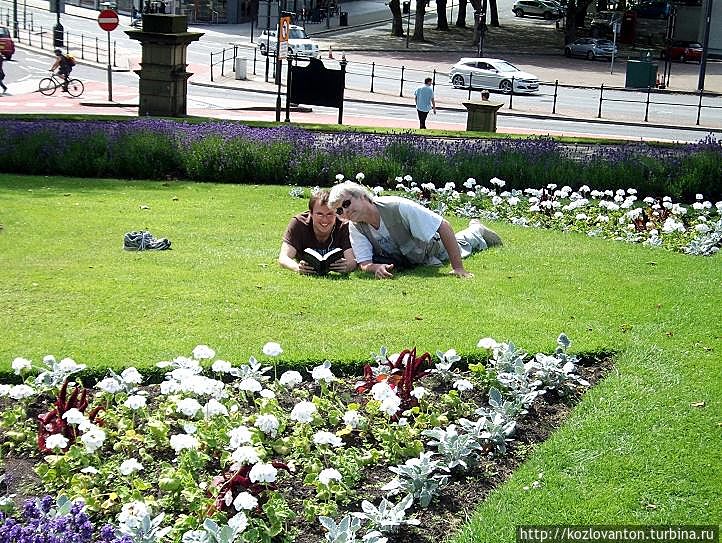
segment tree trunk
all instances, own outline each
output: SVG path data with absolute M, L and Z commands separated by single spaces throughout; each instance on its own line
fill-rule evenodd
M 497 0 L 489 0 L 490 22 L 491 26 L 498 27 L 500 26 L 499 19 L 497 3 Z
M 466 16 L 467 0 L 459 0 L 457 19 L 455 25 L 456 27 L 465 28 L 466 26 L 465 22 L 466 20 Z
M 403 24 L 401 8 L 400 4 L 400 0 L 390 0 L 388 4 L 393 18 L 391 31 L 393 36 L 400 37 L 404 36 Z
M 576 38 L 576 17 L 577 13 L 576 0 L 569 0 L 567 7 L 565 25 L 565 35 L 564 37 L 565 45 L 573 42 Z
M 425 41 L 424 36 L 424 23 L 426 3 L 427 0 L 416 0 L 416 10 L 414 22 L 414 33 L 410 40 L 414 41 L 421 42 Z
M 446 10 L 447 0 L 436 0 L 437 10 L 437 30 L 448 31 L 449 29 L 447 14 Z
M 480 17 L 482 9 L 482 5 L 481 0 L 469 0 L 471 5 L 474 10 L 474 23 L 473 44 L 478 46 L 480 35 L 481 22 Z

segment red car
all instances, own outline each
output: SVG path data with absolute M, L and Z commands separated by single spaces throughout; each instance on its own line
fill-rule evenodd
M 703 49 L 702 45 L 697 42 L 685 41 L 673 41 L 667 48 L 661 52 L 661 58 L 663 59 L 668 58 L 672 60 L 678 60 L 685 63 L 687 60 L 701 61 Z
M 15 52 L 15 46 L 10 33 L 7 27 L 0 27 L 0 53 L 6 58 L 4 59 L 10 60 Z

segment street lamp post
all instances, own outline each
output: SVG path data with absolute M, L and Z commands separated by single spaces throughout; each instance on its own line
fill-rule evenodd
M 54 47 L 63 47 L 64 41 L 64 29 L 60 21 L 60 8 L 61 4 L 60 0 L 55 0 L 56 16 L 56 24 L 53 29 L 54 33 L 54 39 L 53 41 Z
M 15 38 L 19 38 L 19 30 L 18 15 L 18 11 L 17 0 L 13 0 L 13 37 Z
M 409 48 L 409 43 L 410 23 L 410 17 L 411 7 L 410 0 L 408 0 L 409 4 L 409 8 L 407 12 L 407 19 L 406 40 L 406 48 Z

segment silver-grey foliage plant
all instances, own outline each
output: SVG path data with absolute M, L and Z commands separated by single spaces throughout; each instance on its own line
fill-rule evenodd
M 441 461 L 432 459 L 434 452 L 422 452 L 419 457 L 407 460 L 404 464 L 388 468 L 398 476 L 381 489 L 392 495 L 404 493 L 418 499 L 421 506 L 425 508 L 442 487 L 446 486 L 449 480 L 448 469 Z

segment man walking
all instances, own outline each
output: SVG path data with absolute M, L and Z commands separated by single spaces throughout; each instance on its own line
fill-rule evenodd
M 448 261 L 452 268 L 450 273 L 459 277 L 473 277 L 464 267 L 462 259 L 473 252 L 483 250 L 489 247 L 502 245 L 502 240 L 496 233 L 487 228 L 476 219 L 471 220 L 469 227 L 455 234 L 450 224 L 438 214 L 409 199 L 395 196 L 383 196 L 375 197 L 364 187 L 350 180 L 332 187 L 329 197 L 329 207 L 336 210 L 337 216 L 350 222 L 349 229 L 351 245 L 359 268 L 379 279 L 391 278 L 396 270 L 422 265 L 441 266 L 443 261 Z
M 7 87 L 4 83 L 5 73 L 3 67 L 3 63 L 4 59 L 2 55 L 0 55 L 0 87 L 2 87 L 3 92 L 1 93 L 5 94 L 7 91 Z
M 416 89 L 415 94 L 416 107 L 421 129 L 426 129 L 426 119 L 431 109 L 436 115 L 436 109 L 433 89 L 432 88 L 432 78 L 428 77 L 424 81 L 424 85 Z

